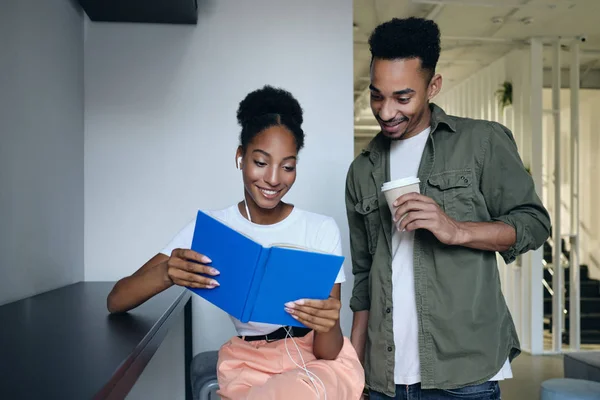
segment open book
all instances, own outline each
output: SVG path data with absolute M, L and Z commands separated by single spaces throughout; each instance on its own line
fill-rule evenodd
M 221 272 L 216 278 L 221 285 L 213 289 L 189 289 L 242 322 L 249 321 L 303 327 L 301 323 L 292 318 L 284 309 L 284 303 L 301 299 L 316 299 L 323 300 L 328 298 L 345 257 L 284 244 L 265 247 L 250 238 L 202 212 L 198 211 L 191 249 L 212 259 L 212 266 Z

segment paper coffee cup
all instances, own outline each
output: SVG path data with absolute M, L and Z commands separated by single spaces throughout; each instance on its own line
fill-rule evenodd
M 420 181 L 418 177 L 408 177 L 384 183 L 381 189 L 384 194 L 389 208 L 392 215 L 395 213 L 395 208 L 393 204 L 399 197 L 405 194 L 415 192 L 420 193 L 420 189 L 419 185 Z

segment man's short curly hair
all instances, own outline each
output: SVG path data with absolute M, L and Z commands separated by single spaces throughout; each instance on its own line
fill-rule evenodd
M 388 60 L 407 59 L 413 59 L 417 58 L 421 60 L 422 69 L 428 71 L 429 79 L 434 75 L 435 70 L 440 54 L 440 32 L 437 24 L 433 21 L 421 18 L 409 17 L 411 18 L 401 19 L 395 18 L 376 27 L 369 38 L 369 42 L 372 59 L 377 58 Z

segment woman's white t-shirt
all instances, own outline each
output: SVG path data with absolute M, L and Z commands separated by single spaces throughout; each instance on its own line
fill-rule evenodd
M 230 227 L 250 237 L 262 245 L 266 246 L 276 243 L 285 243 L 300 246 L 338 255 L 342 255 L 341 239 L 339 229 L 333 218 L 318 214 L 305 211 L 294 207 L 292 211 L 284 220 L 272 225 L 261 225 L 250 222 L 242 216 L 236 204 L 223 210 L 213 211 L 204 211 L 209 215 L 219 220 Z M 231 317 L 239 335 L 251 336 L 268 334 L 280 328 L 280 325 L 251 322 L 243 323 L 236 318 Z M 193 220 L 175 236 L 172 241 L 160 252 L 169 256 L 174 249 L 179 248 L 187 249 L 191 248 L 195 224 L 195 220 Z M 345 275 L 342 267 L 334 283 L 341 283 L 345 281 Z

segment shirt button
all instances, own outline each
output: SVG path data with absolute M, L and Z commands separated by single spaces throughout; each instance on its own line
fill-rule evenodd
M 367 206 L 366 209 L 366 211 L 370 211 L 370 206 Z
M 386 314 L 387 312 L 389 314 L 391 311 L 390 307 L 389 309 L 388 307 L 386 310 Z
M 388 352 L 390 352 L 394 349 L 390 346 L 387 348 Z

